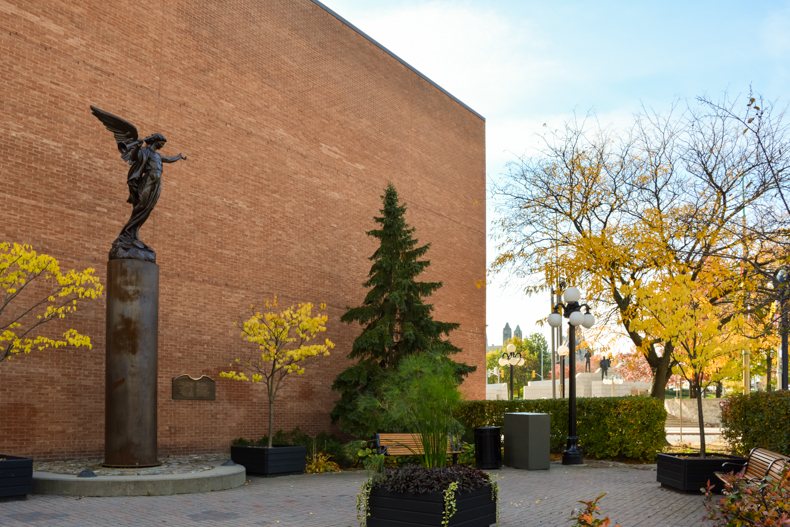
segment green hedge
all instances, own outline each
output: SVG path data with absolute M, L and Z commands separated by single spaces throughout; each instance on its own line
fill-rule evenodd
M 724 437 L 730 444 L 733 450 L 741 454 L 745 454 L 754 447 L 760 447 L 775 451 L 790 456 L 790 391 L 777 391 L 775 392 L 757 392 L 743 395 L 736 395 L 729 397 L 722 402 L 722 432 Z
M 602 459 L 616 458 L 653 461 L 656 455 L 666 445 L 665 430 L 666 411 L 661 400 L 647 397 L 627 397 L 623 398 L 577 398 L 577 431 L 585 456 Z M 551 417 L 551 452 L 561 453 L 566 446 L 568 426 L 568 399 L 545 399 L 539 400 L 496 401 L 465 401 L 456 413 L 458 420 L 471 432 L 474 428 L 482 426 L 503 426 L 504 414 L 514 412 L 529 412 L 548 413 Z

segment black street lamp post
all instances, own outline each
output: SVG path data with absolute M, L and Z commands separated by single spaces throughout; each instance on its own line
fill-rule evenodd
M 514 366 L 522 366 L 525 362 L 524 358 L 522 357 L 520 353 L 516 353 L 516 348 L 514 344 L 511 343 L 506 346 L 506 352 L 502 354 L 498 361 L 499 365 L 504 367 L 506 365 L 510 365 L 509 394 L 509 399 L 513 401 L 513 370 Z
M 577 326 L 582 325 L 587 328 L 592 327 L 595 322 L 595 317 L 591 314 L 588 304 L 579 304 L 580 292 L 577 287 L 568 287 L 563 294 L 563 301 L 557 304 L 548 319 L 549 324 L 553 327 L 561 327 L 563 316 L 569 320 L 568 333 L 569 377 L 569 389 L 568 398 L 569 402 L 568 435 L 566 449 L 563 453 L 562 462 L 565 465 L 583 464 L 583 455 L 578 446 L 578 437 L 576 427 L 576 381 L 575 372 L 576 340 L 575 331 Z M 585 313 L 581 312 L 581 307 L 585 307 Z M 564 309 L 561 315 L 560 308 Z
M 779 327 L 781 342 L 781 390 L 788 390 L 788 332 L 790 329 L 788 326 L 788 301 L 790 281 L 790 273 L 787 268 L 781 268 L 776 274 L 776 281 L 778 286 L 779 300 L 780 323 Z

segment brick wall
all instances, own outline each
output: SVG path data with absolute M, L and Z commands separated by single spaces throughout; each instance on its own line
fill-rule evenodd
M 445 286 L 432 297 L 438 319 L 462 323 L 451 339 L 465 351 L 456 358 L 479 367 L 461 388 L 468 398 L 484 398 L 485 296 L 474 284 L 485 276 L 485 176 L 484 121 L 310 0 L 121 2 L 11 0 L 0 3 L 0 94 L 0 240 L 24 242 L 59 258 L 64 268 L 94 266 L 104 282 L 108 248 L 129 215 L 124 167 L 111 136 L 89 112 L 90 103 L 131 120 L 144 135 L 159 131 L 168 137 L 164 155 L 188 154 L 188 161 L 166 166 L 160 203 L 141 231 L 141 239 L 155 249 L 160 270 L 159 401 L 159 448 L 161 453 L 224 450 L 233 437 L 263 435 L 266 420 L 263 387 L 218 379 L 217 372 L 228 364 L 241 343 L 234 325 L 258 299 L 277 293 L 282 301 L 326 301 L 330 316 L 328 337 L 338 344 L 332 356 L 313 364 L 304 376 L 287 380 L 277 404 L 275 426 L 281 429 L 330 430 L 328 412 L 335 398 L 330 382 L 349 364 L 345 357 L 359 329 L 338 322 L 346 307 L 361 303 L 374 242 L 364 232 L 372 227 L 388 180 L 398 189 L 420 242 L 430 242 L 428 280 L 442 280 Z M 71 323 L 94 338 L 94 350 L 45 351 L 0 364 L 0 452 L 48 457 L 102 453 L 104 417 L 104 301 L 83 308 Z M 169 381 L 179 374 L 217 378 L 217 401 L 172 401 Z

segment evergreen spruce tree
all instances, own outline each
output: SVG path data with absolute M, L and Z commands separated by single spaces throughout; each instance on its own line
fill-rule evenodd
M 432 353 L 440 360 L 448 360 L 448 355 L 461 351 L 446 339 L 450 332 L 458 327 L 457 323 L 439 322 L 432 318 L 433 305 L 424 302 L 425 298 L 441 287 L 441 282 L 420 282 L 415 279 L 431 264 L 428 260 L 421 260 L 429 248 L 429 244 L 419 246 L 413 235 L 416 230 L 405 222 L 406 207 L 400 204 L 395 188 L 390 184 L 385 191 L 381 216 L 374 218 L 379 227 L 366 233 L 379 240 L 380 246 L 370 258 L 373 263 L 364 286 L 370 288 L 361 306 L 349 309 L 341 318 L 342 322 L 359 324 L 364 328 L 353 344 L 349 358 L 359 361 L 336 377 L 333 388 L 342 395 L 332 412 L 332 418 L 345 432 L 361 437 L 365 437 L 385 427 L 374 404 L 387 374 L 395 369 L 403 357 L 419 353 Z M 452 362 L 459 378 L 474 370 L 473 366 Z

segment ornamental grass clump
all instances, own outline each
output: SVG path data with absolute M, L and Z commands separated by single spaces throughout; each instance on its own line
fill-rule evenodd
M 447 463 L 448 442 L 451 436 L 462 433 L 462 427 L 453 414 L 460 403 L 461 398 L 458 388 L 458 377 L 451 361 L 440 354 L 422 353 L 405 357 L 394 372 L 388 375 L 384 385 L 383 396 L 380 403 L 386 414 L 389 426 L 394 430 L 420 434 L 423 449 L 422 465 L 427 468 L 445 467 Z

